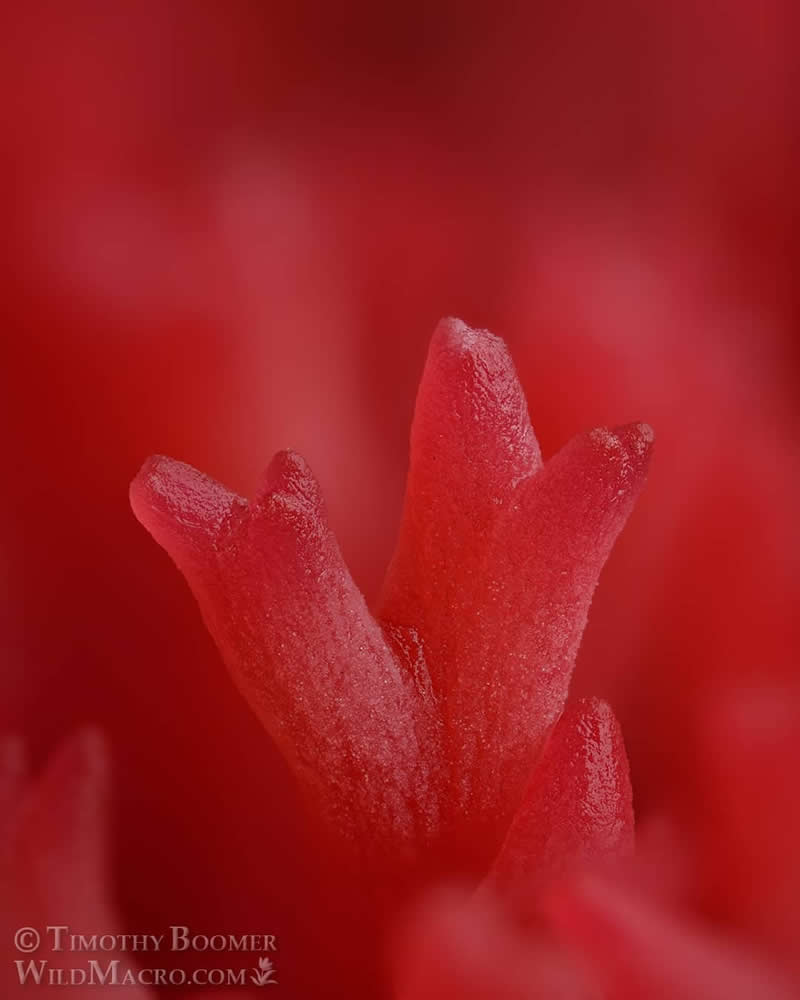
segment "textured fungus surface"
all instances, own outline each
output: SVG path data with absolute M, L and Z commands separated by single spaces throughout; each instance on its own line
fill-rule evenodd
M 543 464 L 522 391 L 504 342 L 490 334 L 447 319 L 435 331 L 416 403 L 406 497 L 399 537 L 374 616 L 352 580 L 327 521 L 319 486 L 303 459 L 289 451 L 276 454 L 254 499 L 244 500 L 190 467 L 168 458 L 150 458 L 131 486 L 134 513 L 184 573 L 233 678 L 283 753 L 320 824 L 359 862 L 388 871 L 439 857 L 483 873 L 504 842 L 491 878 L 523 876 L 534 882 L 567 861 L 628 848 L 633 834 L 625 751 L 609 708 L 593 701 L 564 713 L 570 677 L 599 573 L 644 481 L 653 433 L 646 425 L 594 430 L 573 440 Z

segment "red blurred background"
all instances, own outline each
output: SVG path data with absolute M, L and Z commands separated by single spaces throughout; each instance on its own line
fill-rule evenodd
M 4 587 L 0 727 L 22 733 L 39 763 L 79 722 L 98 722 L 109 734 L 114 755 L 117 894 L 130 927 L 189 922 L 201 930 L 278 929 L 289 961 L 321 989 L 302 959 L 321 932 L 301 820 L 283 767 L 223 670 L 182 579 L 129 514 L 127 484 L 150 452 L 171 453 L 248 494 L 274 450 L 290 445 L 307 458 L 323 484 L 335 528 L 358 582 L 373 596 L 391 550 L 402 498 L 408 430 L 428 338 L 440 315 L 458 315 L 509 340 L 546 455 L 583 427 L 645 419 L 656 428 L 658 446 L 650 483 L 600 583 L 574 687 L 610 698 L 626 732 L 640 817 L 670 810 L 712 843 L 718 832 L 700 809 L 714 778 L 698 759 L 711 709 L 726 694 L 784 685 L 797 671 L 797 341 L 791 315 L 795 189 L 789 158 L 796 105 L 790 88 L 789 7 L 781 0 L 719 4 L 458 4 L 169 2 L 49 2 L 9 7 L 2 16 L 3 423 L 6 430 L 0 571 Z M 721 921 L 742 925 L 752 912 L 711 879 L 701 906 Z

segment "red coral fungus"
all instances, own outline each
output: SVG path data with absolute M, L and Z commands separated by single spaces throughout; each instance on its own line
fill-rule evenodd
M 643 483 L 653 434 L 644 424 L 580 435 L 543 465 L 512 363 L 502 340 L 453 320 L 441 322 L 434 336 L 417 401 L 405 511 L 399 540 L 374 618 L 349 574 L 327 521 L 317 482 L 301 458 L 288 451 L 275 456 L 258 493 L 249 503 L 186 465 L 164 458 L 149 459 L 131 488 L 135 514 L 183 571 L 234 679 L 289 763 L 317 821 L 371 877 L 378 871 L 389 883 L 409 870 L 482 874 L 503 842 L 547 736 L 564 711 L 571 672 L 599 573 Z M 501 872 L 521 850 L 543 873 L 590 853 L 629 846 L 633 830 L 625 755 L 608 708 L 593 703 L 566 714 L 553 733 L 498 865 Z

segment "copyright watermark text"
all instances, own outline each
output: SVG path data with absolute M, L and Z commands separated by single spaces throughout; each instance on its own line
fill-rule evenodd
M 256 986 L 279 985 L 273 956 L 277 949 L 277 936 L 269 933 L 234 934 L 198 934 L 185 925 L 172 925 L 161 933 L 122 934 L 78 932 L 67 925 L 48 925 L 42 928 L 26 926 L 17 929 L 12 937 L 15 951 L 30 957 L 14 960 L 20 985 L 43 986 Z M 210 953 L 217 956 L 217 967 L 187 970 L 181 967 L 151 966 L 143 967 L 146 954 Z M 241 962 L 246 952 L 252 964 L 248 967 L 222 967 L 221 956 L 236 954 Z

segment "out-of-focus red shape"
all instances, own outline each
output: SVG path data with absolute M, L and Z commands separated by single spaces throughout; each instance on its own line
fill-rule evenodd
M 393 937 L 391 960 L 397 997 L 401 1000 L 529 1000 L 540 997 L 549 1000 L 599 1000 L 599 995 L 569 956 L 551 938 L 521 930 L 501 907 L 490 898 L 475 899 L 458 892 L 439 891 L 431 894 L 411 912 Z
M 629 855 L 634 847 L 634 820 L 627 760 L 619 727 L 608 705 L 595 699 L 569 705 L 548 737 L 539 760 L 530 776 L 528 788 L 485 884 L 524 911 L 536 905 L 537 893 L 546 882 L 571 869 Z
M 705 809 L 694 825 L 698 832 L 697 854 L 702 860 L 704 876 L 698 887 L 698 895 L 715 920 L 736 927 L 763 950 L 791 966 L 800 981 L 800 959 L 796 947 L 800 905 L 800 859 L 796 845 L 800 842 L 800 803 L 796 792 L 800 763 L 800 694 L 795 683 L 781 685 L 770 683 L 728 690 L 709 711 L 701 748 L 706 765 L 702 777 Z
M 90 958 L 100 958 L 102 968 L 123 954 L 111 951 L 93 955 L 66 946 L 55 952 L 49 927 L 70 928 L 65 933 L 102 936 L 120 933 L 123 926 L 113 904 L 107 842 L 108 759 L 104 742 L 98 733 L 87 730 L 72 737 L 55 755 L 36 782 L 26 781 L 20 746 L 8 740 L 0 750 L 0 866 L 0 982 L 4 996 L 28 995 L 32 990 L 56 997 L 67 987 L 46 985 L 49 966 L 78 971 L 85 970 Z M 28 927 L 40 934 L 41 945 L 30 952 L 15 947 L 17 931 Z M 25 985 L 20 982 L 20 971 L 43 963 L 44 986 L 35 986 L 31 972 Z M 90 992 L 102 1000 L 118 994 L 118 988 L 112 985 L 93 985 Z M 133 1000 L 147 1000 L 152 994 L 139 985 L 125 988 Z
M 546 905 L 562 940 L 587 963 L 603 993 L 612 1000 L 750 1000 L 756 997 L 766 1000 L 789 1000 L 797 994 L 783 975 L 728 941 L 721 940 L 690 921 L 682 921 L 647 901 L 595 876 L 568 883 L 551 896 Z

